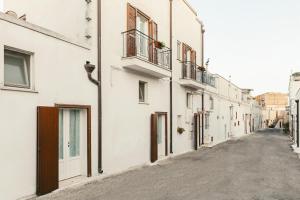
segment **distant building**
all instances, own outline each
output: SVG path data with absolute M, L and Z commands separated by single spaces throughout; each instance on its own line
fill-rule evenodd
M 282 93 L 269 92 L 260 95 L 256 97 L 257 102 L 262 106 L 263 110 L 263 119 L 264 127 L 274 126 L 278 126 L 281 128 L 283 124 L 282 123 L 287 120 L 288 113 L 286 109 L 288 105 L 288 94 Z

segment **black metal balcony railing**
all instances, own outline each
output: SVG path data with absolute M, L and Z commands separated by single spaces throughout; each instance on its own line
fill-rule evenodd
M 123 39 L 123 57 L 137 57 L 144 60 L 163 68 L 170 69 L 170 65 L 171 51 L 169 48 L 165 47 L 158 47 L 158 42 L 152 38 L 145 34 L 139 31 L 134 29 L 135 30 L 130 30 L 122 33 Z
M 203 83 L 203 71 L 200 70 L 198 65 L 195 63 L 188 61 L 184 61 L 186 62 L 182 62 L 182 78 L 185 79 L 191 79 L 196 81 L 200 83 Z
M 182 62 L 182 78 L 185 79 L 189 79 L 194 80 L 202 84 L 207 84 L 213 87 L 215 87 L 215 78 L 213 75 L 202 69 L 196 64 L 192 62 L 188 61 L 184 61 L 186 62 Z
M 204 72 L 203 77 L 203 82 L 213 87 L 216 87 L 215 78 L 213 75 L 207 72 Z

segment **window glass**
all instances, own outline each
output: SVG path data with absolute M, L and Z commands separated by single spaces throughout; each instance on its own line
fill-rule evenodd
M 139 83 L 139 102 L 145 103 L 146 101 L 146 83 L 141 81 Z
M 214 100 L 211 96 L 210 98 L 210 109 L 213 110 L 214 108 Z
M 64 139 L 63 124 L 64 124 L 63 121 L 63 110 L 60 110 L 59 115 L 59 159 L 64 159 Z
M 6 86 L 7 86 L 30 87 L 29 74 L 29 68 L 30 60 L 29 62 L 30 56 L 16 52 L 5 50 L 4 61 L 4 82 Z
M 180 60 L 181 60 L 181 51 L 182 47 L 181 46 L 181 42 L 179 41 L 177 41 L 177 59 Z
M 205 129 L 208 129 L 209 127 L 209 114 L 205 114 Z
M 69 143 L 70 148 L 69 149 L 69 153 L 70 157 L 75 157 L 80 156 L 80 111 L 78 110 L 70 110 L 70 136 L 69 140 L 70 144 Z

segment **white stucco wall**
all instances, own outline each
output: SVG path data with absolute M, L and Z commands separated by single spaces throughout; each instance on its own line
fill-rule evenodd
M 123 51 L 123 38 L 121 33 L 127 30 L 127 2 L 128 2 L 146 14 L 158 24 L 158 39 L 169 46 L 169 14 L 168 10 L 169 6 L 168 0 L 163 2 L 159 0 L 151 1 L 144 1 L 132 0 L 128 1 L 113 0 L 111 1 L 103 1 L 102 8 L 102 16 L 104 20 L 102 22 L 102 40 L 103 56 L 102 54 L 103 80 L 102 84 L 103 90 L 103 164 L 104 173 L 109 174 L 123 171 L 129 168 L 150 163 L 150 117 L 152 113 L 159 112 L 167 112 L 169 118 L 169 79 L 155 79 L 143 74 L 135 73 L 124 68 Z M 149 104 L 139 104 L 138 94 L 138 84 L 140 80 L 148 83 L 148 90 Z
M 179 82 L 182 77 L 182 61 L 177 59 L 178 57 L 177 46 L 177 42 L 185 43 L 185 44 L 189 45 L 192 49 L 196 51 L 196 64 L 201 65 L 202 60 L 201 25 L 197 19 L 197 15 L 188 6 L 184 1 L 180 0 L 174 0 L 173 3 L 173 37 L 172 41 L 173 49 L 173 115 L 173 150 L 175 155 L 184 153 L 190 151 L 194 149 L 194 113 L 200 112 L 202 109 L 202 96 L 203 90 L 194 90 L 190 88 L 183 87 Z M 186 97 L 187 93 L 193 94 L 192 101 L 192 107 L 188 109 L 186 105 L 187 103 Z M 183 134 L 179 134 L 177 131 L 178 126 L 186 130 Z M 180 52 L 180 59 L 182 56 L 182 49 Z M 181 122 L 179 122 L 179 117 L 181 117 Z
M 17 13 L 18 17 L 19 17 L 25 14 L 28 22 L 39 25 L 64 35 L 70 38 L 78 40 L 82 42 L 86 42 L 87 41 L 85 37 L 86 32 L 93 32 L 93 29 L 95 29 L 92 24 L 96 22 L 94 5 L 96 5 L 96 2 L 92 2 L 89 7 L 85 0 L 62 0 L 58 1 L 52 0 L 27 0 L 21 3 L 20 0 L 2 0 L 4 3 L 4 12 L 11 10 Z M 89 23 L 88 24 L 86 20 L 86 16 L 91 16 L 94 21 Z
M 97 98 L 96 87 L 88 80 L 84 65 L 87 60 L 96 63 L 96 59 L 94 49 L 84 45 L 80 47 L 77 41 L 73 44 L 64 40 L 69 37 L 64 37 L 63 40 L 55 38 L 57 34 L 31 24 L 27 26 L 27 23 L 11 18 L 6 22 L 7 15 L 0 14 L 0 57 L 0 119 L 1 123 L 0 130 L 0 137 L 2 138 L 0 143 L 1 149 L 0 157 L 7 160 L 1 164 L 0 199 L 14 199 L 35 194 L 36 190 L 36 162 L 37 148 L 36 143 L 37 139 L 36 120 L 37 106 L 52 106 L 56 103 L 62 104 L 91 105 L 92 109 L 92 171 L 93 175 L 97 174 L 97 154 L 93 153 L 97 151 Z M 4 71 L 4 45 L 33 53 L 32 64 L 34 77 L 33 82 L 35 86 L 34 91 L 17 91 L 7 90 L 3 85 Z

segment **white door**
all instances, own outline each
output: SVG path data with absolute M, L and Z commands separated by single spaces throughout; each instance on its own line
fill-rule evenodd
M 157 135 L 158 149 L 158 158 L 166 157 L 165 156 L 165 138 L 166 140 L 165 135 L 165 115 L 159 115 L 158 118 L 158 123 L 157 128 L 158 128 L 157 132 L 158 136 Z
M 146 58 L 148 58 L 149 57 L 148 50 L 149 37 L 148 36 L 148 19 L 147 19 L 141 15 L 138 14 L 137 17 L 137 35 L 136 33 L 137 41 L 137 51 L 138 55 L 142 56 Z
M 82 126 L 81 111 L 73 109 L 61 109 L 59 115 L 59 180 L 63 180 L 82 175 L 81 172 L 82 142 L 83 129 Z

